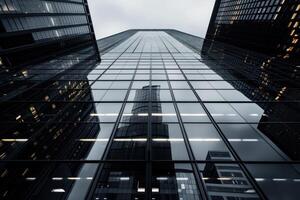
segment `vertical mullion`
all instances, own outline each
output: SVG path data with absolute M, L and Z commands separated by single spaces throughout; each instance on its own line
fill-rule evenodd
M 151 151 L 152 145 L 152 122 L 151 118 L 152 108 L 152 70 L 151 72 L 152 66 L 152 45 L 151 47 L 150 57 L 149 60 L 150 62 L 149 87 L 150 85 L 149 90 L 148 109 L 148 122 L 147 149 L 147 154 L 146 161 L 147 167 L 146 165 L 147 173 L 147 186 L 146 190 L 147 196 L 146 196 L 148 200 L 151 200 L 152 198 L 152 155 Z

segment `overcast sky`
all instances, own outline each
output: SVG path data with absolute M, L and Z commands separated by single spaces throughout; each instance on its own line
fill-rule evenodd
M 96 34 L 96 38 L 98 39 L 129 29 L 142 29 L 159 28 L 161 29 L 166 28 L 175 29 L 195 35 L 204 37 L 206 33 L 215 0 L 88 0 L 90 10 Z

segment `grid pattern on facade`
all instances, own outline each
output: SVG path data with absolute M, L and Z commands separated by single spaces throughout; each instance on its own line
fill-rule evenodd
M 1 110 L 6 110 L 1 117 L 1 121 L 6 138 L 1 138 L 1 159 L 7 161 L 0 172 L 2 178 L 19 180 L 18 187 L 33 189 L 28 199 L 35 195 L 42 199 L 128 199 L 202 199 L 221 200 L 244 199 L 281 199 L 287 197 L 297 200 L 300 180 L 299 165 L 290 164 L 291 153 L 280 146 L 265 134 L 269 128 L 284 123 L 291 127 L 299 122 L 299 113 L 293 113 L 293 117 L 281 117 L 280 110 L 287 106 L 294 106 L 296 98 L 280 101 L 270 98 L 251 99 L 252 90 L 244 86 L 251 80 L 244 77 L 234 76 L 234 69 L 215 60 L 203 58 L 163 31 L 139 31 L 125 41 L 102 56 L 101 64 L 96 65 L 96 60 L 91 57 L 94 53 L 92 48 L 86 48 L 69 56 L 58 59 L 66 66 L 73 66 L 58 76 L 52 77 L 50 84 L 31 87 L 29 94 L 19 96 L 8 102 L 3 102 Z M 60 64 L 55 68 L 53 63 L 48 67 L 32 69 L 27 72 L 33 83 L 49 79 L 46 77 L 60 70 Z M 17 189 L 12 186 L 16 183 L 11 180 L 6 182 L 0 190 L 2 196 L 17 195 L 11 193 Z M 37 131 L 37 125 L 44 128 Z
M 48 57 L 55 56 L 78 46 L 93 42 L 95 44 L 95 38 L 88 6 L 86 0 L 49 1 L 39 0 L 30 0 L 26 1 L 16 0 L 0 0 L 0 31 L 1 73 L 8 73 L 7 76 L 11 76 L 10 72 L 15 72 L 21 69 L 25 70 L 26 66 L 33 63 L 37 63 Z
M 104 164 L 98 170 L 98 174 L 90 192 L 90 197 L 96 198 L 116 198 L 121 197 L 142 199 L 152 194 L 152 198 L 163 199 L 167 197 L 189 199 L 200 199 L 207 195 L 212 199 L 248 198 L 253 199 L 263 198 L 266 194 L 261 189 L 257 182 L 264 180 L 277 182 L 264 177 L 258 177 L 258 174 L 266 170 L 265 165 L 253 167 L 242 163 L 237 164 L 234 161 L 284 161 L 288 157 L 280 150 L 273 149 L 276 145 L 269 141 L 260 131 L 258 127 L 263 117 L 267 115 L 262 108 L 253 102 L 242 93 L 234 88 L 232 83 L 243 82 L 229 74 L 226 69 L 214 65 L 214 71 L 203 61 L 201 57 L 164 32 L 139 32 L 119 46 L 103 56 L 103 62 L 90 73 L 101 72 L 101 76 L 93 76 L 94 81 L 91 86 L 97 112 L 90 115 L 99 118 L 102 126 L 110 126 L 112 133 L 100 138 L 88 139 L 83 137 L 83 141 L 93 142 L 98 141 L 105 143 L 106 148 L 101 156 L 103 160 L 126 161 L 116 164 Z M 129 161 L 148 161 L 140 165 L 125 164 Z M 258 158 L 253 148 L 267 153 Z M 224 164 L 210 163 L 205 161 L 232 161 Z M 291 168 L 285 168 L 290 173 L 297 173 Z M 205 162 L 197 165 L 189 160 Z M 280 175 L 278 170 L 273 170 L 274 176 Z M 173 163 L 160 164 L 164 161 L 173 161 Z M 289 179 L 289 183 L 294 183 L 295 179 Z M 115 192 L 125 189 L 122 193 Z
M 297 65 L 299 62 L 298 58 L 299 50 L 299 19 L 300 5 L 299 1 L 279 0 L 218 0 L 216 2 L 211 21 L 207 34 L 206 39 L 222 42 L 232 45 L 258 53 L 264 54 L 276 60 L 281 60 L 292 65 Z
M 56 39 L 61 38 L 65 36 L 85 34 L 89 33 L 89 29 L 88 20 L 86 16 L 85 9 L 84 1 L 48 1 L 32 0 L 27 2 L 15 0 L 6 0 L 8 1 L 2 0 L 0 6 L 0 12 L 2 15 L 7 14 L 11 14 L 7 17 L 3 17 L 1 20 L 4 32 L 10 33 L 19 32 L 18 34 L 23 34 L 27 31 L 33 32 L 33 40 L 38 41 L 45 39 Z
M 275 0 L 266 0 L 262 1 L 256 0 L 244 0 L 240 1 L 232 0 L 229 0 L 225 1 L 221 1 L 220 5 L 216 19 L 216 23 L 219 24 L 231 24 L 237 21 L 247 20 L 256 21 L 271 20 L 275 20 L 277 17 L 281 9 L 281 4 L 285 3 L 283 2 L 285 1 Z

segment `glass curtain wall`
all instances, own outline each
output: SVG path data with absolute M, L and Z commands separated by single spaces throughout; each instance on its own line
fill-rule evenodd
M 263 124 L 261 120 L 266 114 L 268 106 L 263 107 L 255 103 L 242 92 L 236 89 L 236 85 L 244 81 L 230 73 L 232 69 L 228 69 L 214 61 L 203 58 L 163 31 L 139 31 L 123 43 L 103 56 L 103 61 L 95 70 L 104 72 L 90 85 L 95 98 L 97 113 L 91 115 L 98 118 L 101 123 L 113 124 L 114 128 L 105 141 L 106 147 L 101 154 L 103 163 L 98 169 L 88 197 L 98 199 L 214 199 L 279 199 L 287 195 L 293 198 L 297 197 L 297 181 L 299 176 L 297 166 L 291 165 L 270 165 L 274 162 L 284 162 L 289 160 L 287 155 L 263 134 Z M 272 189 L 273 186 L 282 188 L 277 198 Z M 268 176 L 265 169 L 271 169 Z M 266 105 L 273 104 L 273 102 L 265 102 Z M 293 194 L 287 194 L 291 189 Z M 279 122 L 274 119 L 274 123 Z M 285 178 L 289 176 L 294 178 Z
M 281 123 L 290 128 L 298 125 L 300 117 L 297 108 L 297 96 L 290 96 L 295 101 L 252 100 L 245 85 L 247 78 L 233 75 L 231 66 L 226 66 L 217 59 L 210 60 L 193 51 L 164 31 L 139 31 L 103 55 L 100 64 L 90 57 L 78 57 L 72 68 L 59 77 L 53 77 L 46 87 L 40 85 L 33 87 L 27 94 L 8 102 L 1 103 L 1 123 L 5 134 L 1 139 L 0 195 L 5 199 L 88 199 L 103 200 L 107 199 L 123 200 L 127 199 L 196 200 L 204 199 L 219 200 L 298 199 L 300 182 L 299 167 L 296 156 L 266 134 L 270 128 L 278 134 L 283 130 L 274 128 Z M 296 108 L 289 113 L 294 117 L 281 117 L 275 110 L 285 108 Z M 30 73 L 39 75 L 34 77 L 42 79 L 41 69 L 32 69 Z M 89 51 L 85 48 L 80 55 L 86 55 Z M 60 59 L 66 64 L 69 59 Z M 43 71 L 47 74 L 52 71 Z

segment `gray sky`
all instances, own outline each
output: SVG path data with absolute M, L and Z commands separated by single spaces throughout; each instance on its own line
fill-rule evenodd
M 215 0 L 88 0 L 90 10 L 96 34 L 96 38 L 98 39 L 123 31 L 128 29 L 151 28 L 166 28 L 175 29 L 195 35 L 204 37 L 206 33 Z

